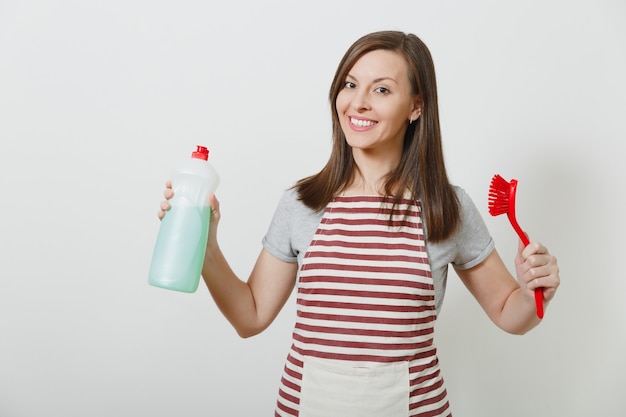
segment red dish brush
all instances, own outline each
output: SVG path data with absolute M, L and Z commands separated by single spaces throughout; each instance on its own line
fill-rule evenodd
M 488 204 L 489 212 L 492 216 L 495 216 L 506 213 L 509 220 L 512 226 L 525 246 L 529 245 L 529 240 L 526 234 L 521 228 L 516 220 L 515 211 L 515 200 L 517 184 L 517 180 L 513 179 L 509 182 L 496 173 L 492 178 L 489 190 L 489 200 Z M 537 315 L 540 319 L 543 318 L 543 292 L 542 288 L 536 288 L 534 293 Z

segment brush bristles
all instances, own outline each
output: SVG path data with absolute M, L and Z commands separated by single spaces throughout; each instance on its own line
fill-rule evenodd
M 505 180 L 504 178 L 497 174 L 493 176 L 490 184 L 488 202 L 488 208 L 490 215 L 495 216 L 507 213 L 509 209 L 510 187 L 510 183 Z

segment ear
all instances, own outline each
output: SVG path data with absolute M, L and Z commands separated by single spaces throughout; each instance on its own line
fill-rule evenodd
M 412 121 L 416 120 L 420 117 L 422 109 L 422 102 L 421 97 L 418 95 L 414 97 L 413 104 L 413 108 L 410 114 L 409 119 Z

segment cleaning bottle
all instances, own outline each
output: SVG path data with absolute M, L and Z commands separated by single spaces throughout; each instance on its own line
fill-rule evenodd
M 171 178 L 174 195 L 169 201 L 171 208 L 162 219 L 151 261 L 148 281 L 150 285 L 177 291 L 192 293 L 197 290 L 204 260 L 210 222 L 211 210 L 209 203 L 209 197 L 216 189 L 219 184 L 219 175 L 208 160 L 209 150 L 203 146 L 197 146 L 197 150 L 191 153 L 191 157 L 176 168 Z

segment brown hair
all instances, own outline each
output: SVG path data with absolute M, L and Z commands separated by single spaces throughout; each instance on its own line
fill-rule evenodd
M 358 59 L 367 53 L 376 50 L 388 50 L 400 54 L 407 62 L 409 79 L 413 95 L 419 95 L 421 100 L 421 115 L 417 121 L 409 125 L 405 133 L 402 157 L 397 167 L 388 174 L 385 184 L 385 193 L 397 202 L 403 197 L 406 190 L 410 190 L 411 198 L 422 200 L 429 241 L 435 242 L 445 239 L 453 233 L 460 219 L 459 202 L 447 176 L 443 154 L 438 109 L 436 80 L 433 60 L 427 47 L 417 36 L 397 31 L 382 31 L 368 34 L 357 40 L 346 52 L 339 64 L 329 91 L 329 99 L 331 107 L 333 140 L 330 158 L 322 170 L 316 174 L 299 180 L 294 187 L 303 203 L 314 210 L 321 210 L 352 180 L 357 168 L 354 162 L 351 149 L 341 128 L 335 105 L 338 94 L 344 86 L 346 76 Z

